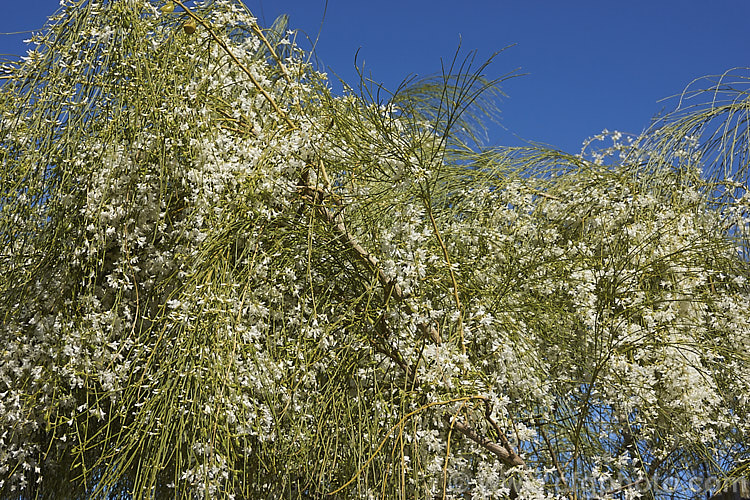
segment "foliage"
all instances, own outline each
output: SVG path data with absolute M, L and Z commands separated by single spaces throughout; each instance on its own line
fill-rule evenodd
M 747 92 L 721 86 L 730 100 L 664 118 L 658 127 L 629 142 L 615 132 L 611 148 L 589 148 L 577 157 L 540 147 L 483 149 L 473 143 L 476 123 L 500 83 L 483 78 L 486 65 L 472 70 L 472 58 L 454 59 L 439 77 L 406 85 L 383 102 L 372 85 L 336 98 L 326 88 L 326 76 L 311 67 L 283 19 L 265 31 L 238 0 L 215 0 L 190 8 L 135 0 L 70 2 L 36 39 L 37 48 L 12 71 L 1 92 L 0 283 L 0 491 L 4 497 L 129 498 L 401 498 L 690 497 L 746 471 L 750 388 L 750 291 L 748 287 Z

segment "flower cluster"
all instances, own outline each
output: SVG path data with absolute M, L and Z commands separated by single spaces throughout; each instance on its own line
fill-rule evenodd
M 237 0 L 202 2 L 188 13 L 141 0 L 73 5 L 53 21 L 35 51 L 1 92 L 0 153 L 7 185 L 0 194 L 0 313 L 0 494 L 7 496 L 59 495 L 206 498 L 313 497 L 334 492 L 343 497 L 551 498 L 580 487 L 581 476 L 614 486 L 599 497 L 637 497 L 647 491 L 648 480 L 706 467 L 715 475 L 730 473 L 747 457 L 750 307 L 746 260 L 747 194 L 721 206 L 711 200 L 712 186 L 700 173 L 699 137 L 689 137 L 668 154 L 613 135 L 614 149 L 593 152 L 592 161 L 547 150 L 466 152 L 442 116 L 459 115 L 465 104 L 426 99 L 408 109 L 353 96 L 333 97 L 281 19 L 268 31 Z M 479 78 L 469 73 L 443 82 L 470 97 Z

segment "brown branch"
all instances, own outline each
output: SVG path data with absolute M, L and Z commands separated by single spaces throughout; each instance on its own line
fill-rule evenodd
M 481 446 L 495 455 L 505 464 L 510 467 L 519 466 L 525 466 L 524 460 L 513 451 L 509 444 L 504 446 L 496 443 L 481 435 L 468 425 L 446 414 L 442 417 L 451 427 Z
M 485 407 L 485 419 L 492 425 L 496 432 L 499 438 L 502 442 L 502 444 L 511 456 L 516 456 L 513 450 L 512 446 L 510 442 L 502 431 L 499 426 L 491 417 L 491 407 L 489 399 L 483 397 L 482 401 Z
M 389 280 L 379 266 L 377 259 L 368 252 L 347 230 L 342 217 L 342 205 L 339 199 L 331 196 L 322 188 L 310 185 L 309 172 L 307 168 L 303 173 L 297 187 L 304 201 L 314 208 L 318 215 L 323 218 L 339 237 L 351 248 L 362 263 L 377 275 L 378 280 L 384 289 L 384 297 L 386 302 L 392 297 L 405 306 L 410 315 L 416 313 L 405 299 L 403 292 L 394 280 Z M 398 350 L 389 345 L 384 341 L 381 346 L 373 341 L 377 351 L 384 354 L 398 365 L 403 371 L 407 380 L 410 380 L 413 387 L 419 385 L 416 375 L 416 368 L 409 365 Z M 434 326 L 430 325 L 420 324 L 419 328 L 423 335 L 433 340 L 436 344 L 440 345 L 440 337 Z M 329 192 L 331 191 L 330 183 L 321 160 L 320 167 Z M 379 320 L 375 325 L 376 329 L 382 334 L 383 339 L 388 338 L 384 330 L 384 326 Z M 330 199 L 339 209 L 334 212 L 325 205 L 326 199 Z
M 351 248 L 362 263 L 377 275 L 379 283 L 385 288 L 386 296 L 391 295 L 398 303 L 402 304 L 410 315 L 414 315 L 417 311 L 408 303 L 402 290 L 395 280 L 388 278 L 378 264 L 377 258 L 370 254 L 347 230 L 340 211 L 332 212 L 324 203 L 325 199 L 329 197 L 323 189 L 305 184 L 298 187 L 304 197 L 311 201 L 317 211 L 329 224 L 343 241 Z M 424 336 L 431 339 L 437 345 L 441 344 L 440 336 L 436 328 L 431 324 L 420 323 L 418 327 Z M 321 160 L 320 165 L 324 179 L 329 183 L 324 167 Z

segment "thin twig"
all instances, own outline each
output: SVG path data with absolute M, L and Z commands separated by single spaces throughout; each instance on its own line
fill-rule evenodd
M 326 495 L 330 496 L 334 495 L 354 482 L 380 451 L 393 431 L 403 425 L 411 417 L 429 408 L 436 406 L 445 405 L 458 402 L 465 402 L 470 400 L 483 398 L 483 396 L 467 396 L 428 403 L 404 415 L 396 424 L 391 427 L 376 449 L 349 481 Z
M 239 60 L 222 39 L 215 34 L 208 23 L 201 17 L 195 14 L 179 0 L 174 0 L 174 2 L 185 10 L 191 18 L 195 20 L 203 26 L 209 35 L 229 56 L 233 61 L 250 79 L 253 84 L 258 90 L 267 100 L 273 108 L 284 120 L 289 127 L 293 130 L 298 128 L 283 110 L 279 108 L 272 96 L 263 88 L 254 76 L 244 64 Z
M 544 423 L 540 420 L 537 420 L 537 426 L 542 437 L 548 449 L 550 456 L 555 467 L 558 473 L 559 478 L 566 490 L 569 490 L 569 488 L 563 471 L 556 454 L 553 449 L 552 445 L 543 427 Z
M 291 83 L 291 79 L 284 65 L 272 46 L 256 23 L 253 23 L 251 26 L 252 31 L 256 34 L 268 49 L 273 58 L 279 66 L 286 80 Z
M 433 229 L 436 237 L 442 250 L 449 272 L 452 282 L 454 299 L 459 313 L 458 323 L 458 327 L 460 338 L 460 343 L 462 354 L 466 354 L 464 342 L 463 321 L 463 307 L 458 294 L 458 287 L 451 261 L 446 247 L 438 229 L 431 207 L 426 198 L 424 202 L 428 212 Z

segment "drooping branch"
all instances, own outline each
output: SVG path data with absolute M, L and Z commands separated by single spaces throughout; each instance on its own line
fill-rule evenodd
M 326 495 L 331 496 L 335 495 L 351 484 L 357 479 L 367 466 L 383 448 L 389 436 L 399 427 L 403 428 L 405 422 L 413 416 L 433 407 L 479 399 L 483 399 L 483 396 L 466 396 L 440 401 L 434 401 L 421 406 L 401 417 L 399 421 L 388 430 L 380 442 L 376 449 L 354 475 L 351 479 L 336 489 Z
M 281 108 L 265 88 L 260 83 L 253 73 L 238 58 L 225 41 L 214 32 L 206 20 L 200 16 L 196 14 L 179 0 L 173 1 L 182 8 L 189 15 L 191 19 L 202 25 L 206 30 L 209 35 L 230 58 L 233 62 L 242 72 L 246 74 L 254 86 L 265 98 L 273 108 L 277 115 L 281 117 L 288 126 L 291 131 L 298 127 Z M 285 68 L 282 67 L 284 74 L 288 77 Z M 266 44 L 270 46 L 264 36 L 263 38 Z M 277 57 L 275 52 L 271 52 Z
M 408 302 L 400 286 L 393 279 L 389 279 L 379 265 L 377 258 L 367 251 L 347 229 L 340 210 L 334 212 L 325 205 L 325 199 L 333 198 L 326 191 L 331 192 L 330 185 L 323 161 L 319 160 L 319 167 L 327 185 L 327 190 L 312 185 L 308 182 L 303 181 L 298 189 L 306 200 L 312 203 L 318 213 L 347 245 L 364 265 L 375 273 L 379 282 L 383 286 L 386 297 L 391 296 L 399 303 L 403 305 L 409 315 L 413 315 L 417 312 Z M 418 327 L 423 335 L 438 345 L 442 343 L 439 333 L 433 324 L 420 323 Z
M 389 280 L 378 264 L 377 259 L 370 253 L 348 232 L 340 210 L 334 212 L 325 205 L 325 200 L 330 197 L 325 190 L 319 187 L 310 185 L 309 181 L 305 175 L 304 180 L 298 188 L 304 198 L 314 206 L 317 212 L 355 253 L 359 259 L 363 263 L 376 274 L 380 283 L 384 288 L 387 297 L 392 296 L 400 303 L 404 305 L 409 314 L 415 314 L 414 310 L 406 300 L 402 290 L 394 280 Z M 479 434 L 469 426 L 454 418 L 446 417 L 448 424 L 459 432 L 494 454 L 505 464 L 511 467 L 525 465 L 523 459 L 515 453 L 510 443 L 495 421 L 490 416 L 490 409 L 489 402 L 484 398 L 480 398 L 484 402 L 486 410 L 485 418 L 493 427 L 502 441 L 502 446 Z M 440 336 L 434 326 L 421 323 L 419 327 L 423 334 L 437 344 L 441 344 Z M 412 369 L 407 365 L 397 351 L 384 352 L 395 361 L 406 373 L 407 377 L 413 378 Z M 319 159 L 319 167 L 329 192 L 330 184 L 323 162 Z M 339 201 L 334 199 L 334 203 L 341 205 Z
M 464 341 L 463 320 L 463 306 L 458 294 L 458 286 L 453 267 L 448 251 L 437 225 L 430 203 L 425 195 L 424 204 L 429 216 L 434 233 L 441 249 L 451 278 L 454 298 L 459 316 L 458 326 L 459 332 L 459 340 L 461 347 L 462 353 L 466 354 L 466 349 Z

